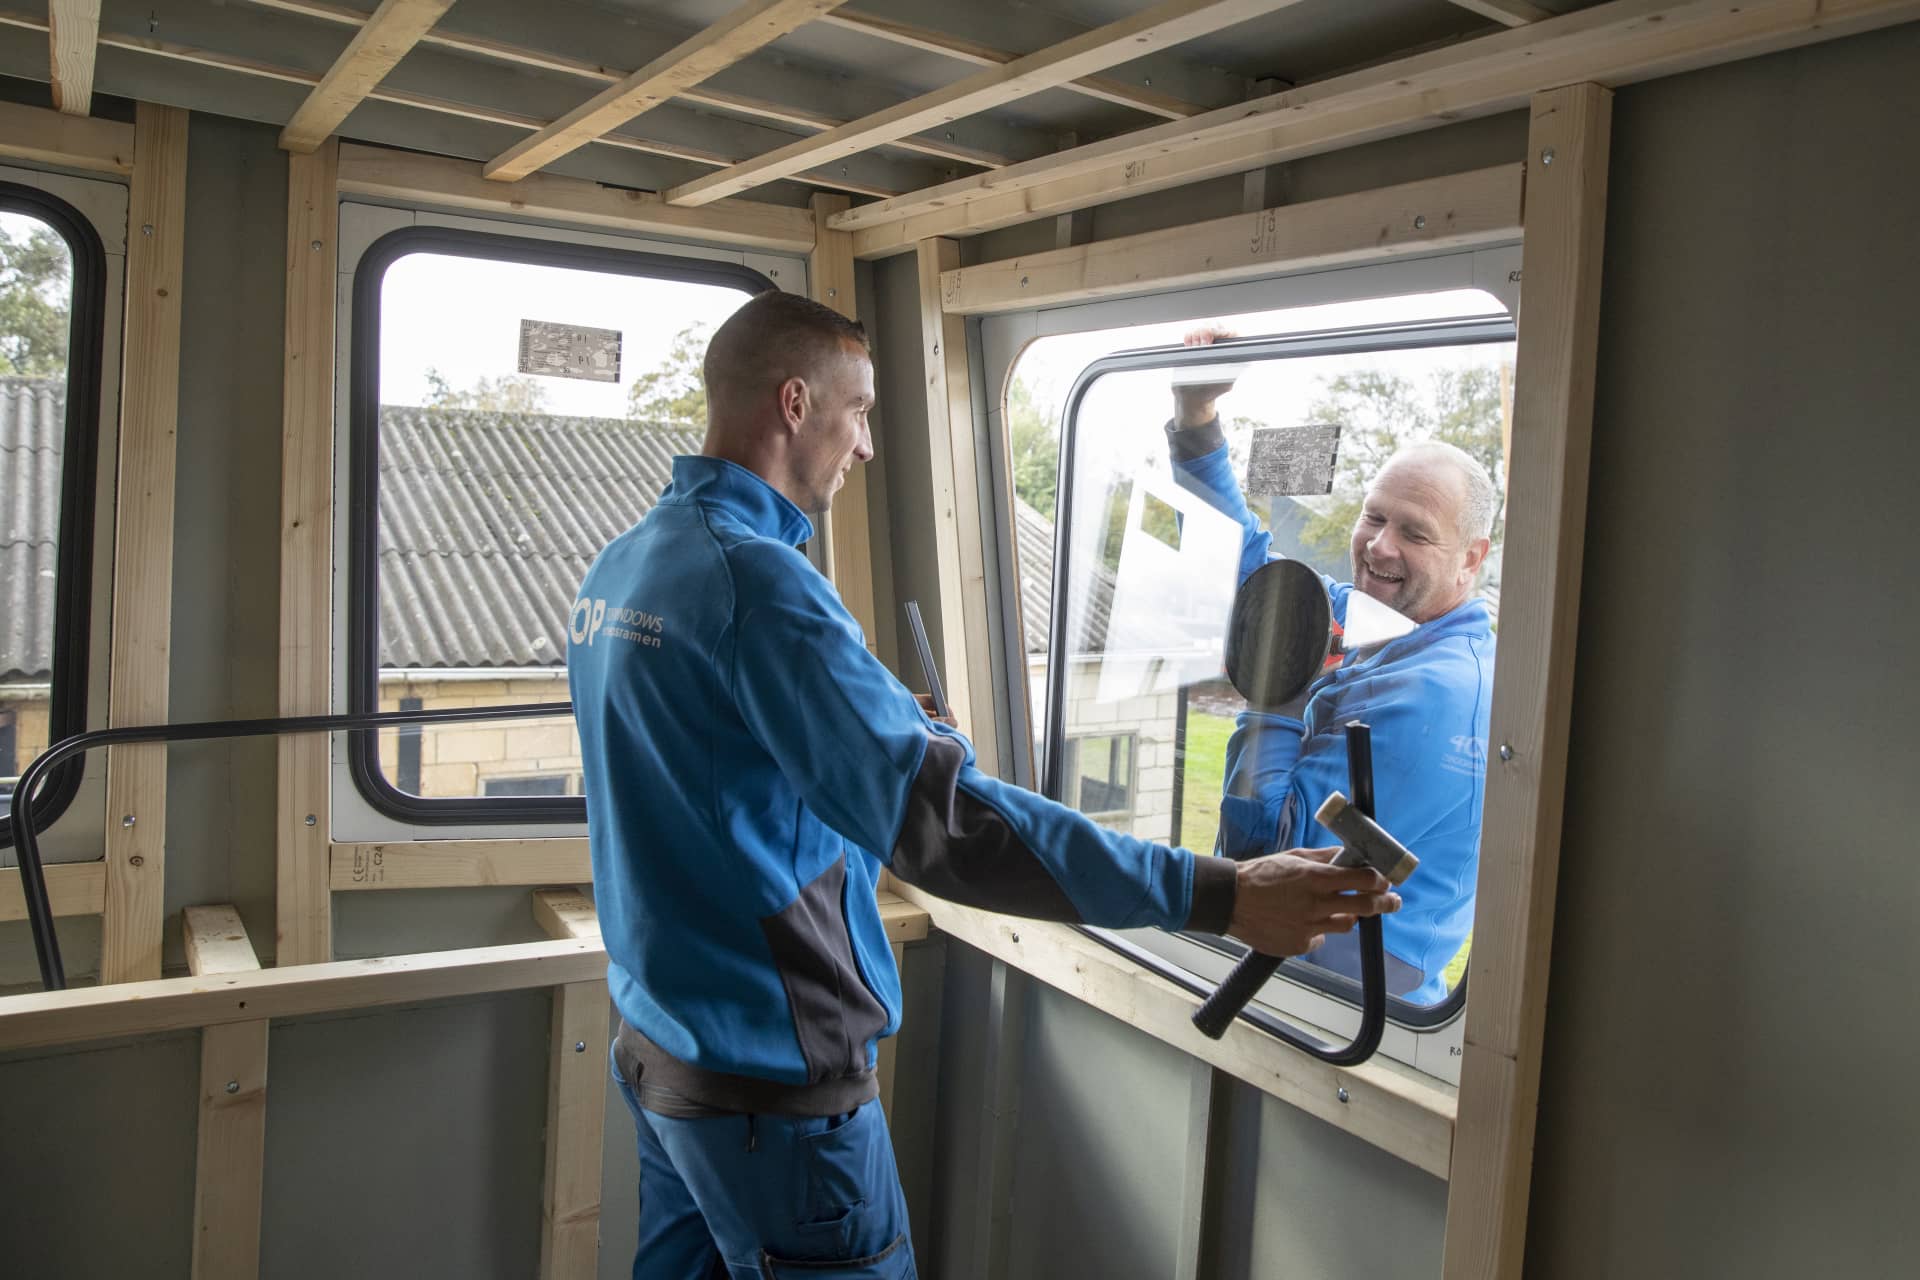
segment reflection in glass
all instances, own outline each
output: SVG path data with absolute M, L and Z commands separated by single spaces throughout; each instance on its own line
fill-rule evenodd
M 673 455 L 699 452 L 706 423 L 700 366 L 710 334 L 748 295 L 729 286 L 419 251 L 399 258 L 386 271 L 381 288 L 379 491 L 379 708 L 386 711 L 567 701 L 564 630 L 576 587 L 602 545 L 646 514 L 668 482 Z M 460 724 L 382 731 L 378 736 L 379 769 L 398 790 L 429 798 L 580 795 L 580 747 L 570 718 L 496 724 Z

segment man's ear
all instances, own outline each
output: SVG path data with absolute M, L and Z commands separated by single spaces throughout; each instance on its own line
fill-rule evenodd
M 1469 580 L 1479 572 L 1490 551 L 1490 540 L 1485 537 L 1472 539 L 1467 548 L 1464 572 Z
M 798 432 L 810 408 L 810 390 L 805 380 L 798 377 L 791 377 L 780 384 L 777 392 L 779 406 L 785 426 L 791 432 Z

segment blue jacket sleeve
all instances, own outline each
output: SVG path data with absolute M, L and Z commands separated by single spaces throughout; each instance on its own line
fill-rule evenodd
M 732 638 L 731 686 L 741 717 L 810 810 L 840 835 L 878 856 L 903 878 L 952 900 L 1010 913 L 1109 926 L 1224 929 L 1232 904 L 1232 866 L 1103 829 L 1076 812 L 980 772 L 965 738 L 926 719 L 912 695 L 864 647 L 857 626 L 822 578 L 805 565 L 757 563 L 770 553 L 756 547 L 735 555 L 737 613 Z

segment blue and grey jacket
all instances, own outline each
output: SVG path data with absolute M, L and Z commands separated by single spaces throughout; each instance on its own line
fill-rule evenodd
M 1221 851 L 1236 858 L 1335 842 L 1311 816 L 1331 792 L 1350 788 L 1344 726 L 1356 718 L 1371 725 L 1376 809 L 1380 822 L 1422 860 L 1418 872 L 1398 889 L 1404 905 L 1383 921 L 1391 992 L 1418 1004 L 1435 1004 L 1446 997 L 1443 971 L 1463 945 L 1472 927 L 1495 650 L 1490 614 L 1484 601 L 1474 598 L 1398 639 L 1348 661 L 1313 685 L 1303 719 L 1243 712 L 1228 745 L 1220 827 Z M 1244 527 L 1241 580 L 1270 558 L 1270 536 L 1246 506 L 1217 422 L 1168 434 L 1176 479 Z M 1329 938 L 1313 962 L 1358 976 L 1357 943 L 1351 935 Z M 1328 580 L 1335 618 L 1343 625 L 1352 586 Z
M 977 771 L 967 739 L 925 718 L 912 694 L 873 657 L 833 588 L 796 548 L 814 533 L 807 516 L 752 472 L 716 458 L 677 457 L 670 486 L 647 518 L 608 544 L 587 574 L 571 612 L 567 668 L 583 752 L 591 855 L 613 1003 L 638 1035 L 651 1079 L 699 1103 L 733 1109 L 833 1114 L 874 1096 L 875 1043 L 899 1025 L 900 984 L 874 896 L 879 867 L 952 901 L 1038 918 L 1126 927 L 1225 929 L 1233 906 L 1232 866 L 1102 829 L 1077 813 Z

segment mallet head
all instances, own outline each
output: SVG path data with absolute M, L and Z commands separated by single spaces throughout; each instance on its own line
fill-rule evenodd
M 1351 804 L 1343 794 L 1335 790 L 1317 811 L 1316 820 L 1338 837 L 1345 847 L 1342 855 L 1335 860 L 1336 865 L 1366 865 L 1378 871 L 1394 886 L 1402 884 L 1418 866 L 1418 859 L 1377 823 Z

